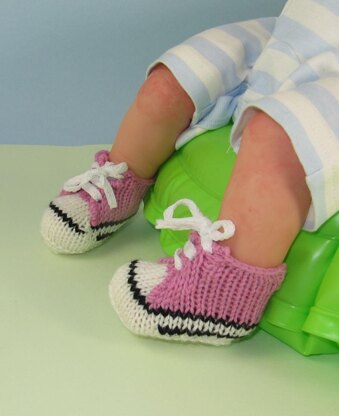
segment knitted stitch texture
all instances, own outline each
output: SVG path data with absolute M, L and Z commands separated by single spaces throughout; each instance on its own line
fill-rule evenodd
M 189 238 L 196 252 L 190 260 L 183 252 L 179 252 L 181 267 L 177 268 L 172 258 L 162 259 L 157 263 L 135 260 L 119 269 L 112 279 L 109 290 L 111 301 L 118 315 L 126 327 L 135 334 L 171 340 L 198 342 L 216 345 L 225 345 L 250 334 L 257 326 L 267 303 L 274 291 L 278 289 L 282 282 L 286 273 L 286 264 L 273 268 L 262 268 L 248 265 L 232 257 L 229 247 L 222 246 L 213 241 L 211 252 L 206 251 L 201 244 L 201 238 L 198 232 L 193 232 Z
M 63 189 L 58 197 L 52 201 L 44 212 L 41 224 L 41 233 L 47 245 L 55 252 L 69 254 L 83 253 L 101 244 L 118 229 L 124 225 L 137 211 L 142 200 L 154 179 L 143 179 L 138 177 L 124 164 L 115 165 L 108 160 L 109 152 L 103 149 L 95 155 L 95 161 L 98 166 L 95 180 L 88 181 L 91 187 L 95 188 L 94 184 L 96 179 L 99 184 L 103 183 L 105 175 L 107 179 L 107 186 L 112 188 L 107 190 L 111 193 L 115 207 L 111 208 L 104 189 L 99 188 L 95 189 L 96 200 L 85 190 L 86 184 L 81 189 L 71 192 Z M 100 168 L 107 169 L 117 169 L 121 171 L 114 177 L 110 177 L 108 173 L 101 173 Z M 75 177 L 64 184 L 65 188 L 68 182 L 79 177 Z

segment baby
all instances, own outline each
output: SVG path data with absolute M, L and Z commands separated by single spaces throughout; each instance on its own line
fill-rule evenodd
M 111 281 L 110 294 L 113 305 L 124 324 L 135 334 L 166 339 L 224 345 L 248 335 L 255 329 L 273 292 L 279 288 L 286 274 L 284 258 L 300 229 L 315 230 L 339 209 L 339 2 L 328 0 L 289 0 L 279 18 L 267 18 L 225 25 L 204 32 L 169 50 L 149 67 L 147 77 L 122 122 L 110 152 L 103 150 L 95 155 L 95 161 L 90 170 L 67 181 L 60 195 L 51 202 L 42 219 L 41 231 L 46 242 L 53 251 L 61 253 L 82 253 L 99 245 L 136 213 L 143 198 L 154 181 L 159 167 L 179 148 L 203 131 L 220 127 L 233 119 L 231 142 L 238 154 L 232 175 L 222 201 L 218 221 L 213 223 L 203 215 L 191 200 L 182 200 L 167 209 L 157 228 L 193 229 L 188 243 L 171 258 L 165 258 L 156 263 L 134 261 L 120 268 Z M 173 218 L 174 209 L 181 204 L 187 205 L 193 217 L 184 219 Z

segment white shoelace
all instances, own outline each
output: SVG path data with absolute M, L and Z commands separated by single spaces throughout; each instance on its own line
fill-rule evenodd
M 204 216 L 193 201 L 188 199 L 181 199 L 169 207 L 164 212 L 164 220 L 157 220 L 156 227 L 158 229 L 166 229 L 168 228 L 178 230 L 194 230 L 199 233 L 201 240 L 201 245 L 205 251 L 212 253 L 212 241 L 221 241 L 232 237 L 235 232 L 235 226 L 233 222 L 229 220 L 219 220 L 212 223 L 208 218 Z M 193 217 L 173 218 L 173 215 L 176 208 L 181 205 L 186 206 L 190 211 Z M 194 245 L 190 240 L 184 245 L 183 252 L 188 259 L 192 260 L 196 254 L 196 250 Z M 182 251 L 182 249 L 177 249 L 174 255 L 174 264 L 176 269 L 180 270 L 182 267 L 182 261 L 179 255 Z M 219 230 L 223 228 L 223 232 Z
M 112 162 L 107 162 L 101 167 L 96 161 L 92 165 L 91 169 L 66 181 L 63 187 L 64 190 L 68 192 L 76 192 L 82 189 L 90 195 L 95 201 L 102 201 L 102 196 L 98 189 L 102 189 L 107 199 L 108 204 L 111 209 L 117 207 L 117 203 L 115 195 L 111 185 L 107 178 L 122 179 L 124 175 L 121 175 L 129 169 L 126 163 L 113 164 Z

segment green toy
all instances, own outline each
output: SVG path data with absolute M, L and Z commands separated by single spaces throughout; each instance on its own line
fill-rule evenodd
M 272 298 L 260 323 L 260 327 L 304 355 L 339 353 L 339 214 L 337 213 L 324 224 L 320 229 L 313 233 L 301 231 L 292 246 L 286 258 L 288 266 L 288 274 L 281 289 Z M 181 148 L 162 166 L 156 181 L 145 202 L 144 212 L 147 220 L 154 225 L 157 219 L 162 218 L 165 209 L 179 199 L 186 198 L 194 200 L 204 214 L 212 220 L 216 220 L 224 191 L 229 179 L 236 156 L 227 139 L 230 135 L 231 124 L 222 128 L 204 133 Z M 160 242 L 167 255 L 172 255 L 176 249 L 184 245 L 188 237 L 188 231 L 160 230 Z M 180 206 L 175 213 L 178 217 L 190 215 Z

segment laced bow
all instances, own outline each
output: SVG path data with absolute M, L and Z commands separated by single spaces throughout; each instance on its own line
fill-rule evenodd
M 212 223 L 208 218 L 204 216 L 193 201 L 188 199 L 181 199 L 169 207 L 164 212 L 164 220 L 157 220 L 156 227 L 158 229 L 193 230 L 197 231 L 200 236 L 202 248 L 207 252 L 212 253 L 213 241 L 221 241 L 229 238 L 233 236 L 235 232 L 235 226 L 233 222 L 229 220 L 219 220 Z M 190 240 L 184 245 L 183 252 L 188 259 L 192 260 L 196 253 L 196 249 L 193 243 Z M 190 211 L 192 215 L 191 217 L 178 218 L 173 218 L 174 211 L 179 206 L 186 206 Z M 176 269 L 180 270 L 182 267 L 182 261 L 179 255 L 182 253 L 182 249 L 177 249 L 174 255 L 174 264 Z
M 64 190 L 68 192 L 76 192 L 82 189 L 90 195 L 95 201 L 102 201 L 102 196 L 99 189 L 102 189 L 107 200 L 108 204 L 111 209 L 117 207 L 117 201 L 113 190 L 108 178 L 121 179 L 123 178 L 123 173 L 127 171 L 128 167 L 126 163 L 113 164 L 112 162 L 107 162 L 101 167 L 96 161 L 92 165 L 91 169 L 66 181 L 63 187 Z

